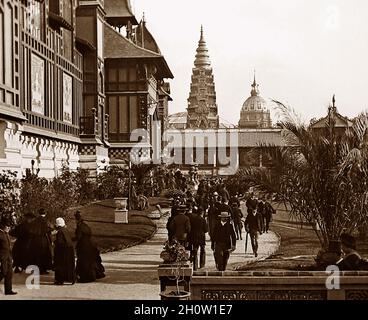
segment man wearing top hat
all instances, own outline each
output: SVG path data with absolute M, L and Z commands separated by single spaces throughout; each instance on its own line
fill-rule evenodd
M 230 252 L 234 251 L 236 247 L 236 235 L 233 223 L 230 219 L 230 215 L 229 212 L 222 212 L 219 216 L 220 220 L 216 224 L 213 232 L 211 249 L 214 251 L 214 256 L 216 264 L 216 268 L 220 271 L 225 271 L 230 256 Z

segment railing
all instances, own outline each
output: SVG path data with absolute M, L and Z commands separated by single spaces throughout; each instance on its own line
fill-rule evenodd
M 93 109 L 93 115 L 91 116 L 84 116 L 80 117 L 80 134 L 83 135 L 99 135 L 98 117 L 96 115 L 96 111 L 97 110 Z
M 104 135 L 104 140 L 107 141 L 109 140 L 109 114 L 105 114 L 104 123 L 104 131 L 103 129 Z

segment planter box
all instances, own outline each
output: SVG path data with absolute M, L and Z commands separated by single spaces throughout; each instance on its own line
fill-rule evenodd
M 113 212 L 115 212 L 115 218 L 114 223 L 119 224 L 128 224 L 128 210 L 124 209 L 126 210 L 121 209 L 117 209 Z
M 125 198 L 124 197 L 120 198 L 114 198 L 115 204 L 116 209 L 122 210 L 126 210 L 127 209 L 128 199 L 129 198 Z

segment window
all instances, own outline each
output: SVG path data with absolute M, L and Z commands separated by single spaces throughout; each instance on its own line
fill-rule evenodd
M 26 30 L 34 37 L 40 40 L 41 40 L 43 36 L 43 32 L 44 14 L 43 9 L 44 11 L 44 2 L 40 2 L 35 0 L 29 0 L 29 5 L 25 13 L 26 15 Z
M 112 91 L 129 91 L 146 90 L 147 88 L 145 79 L 139 81 L 136 67 L 131 67 L 128 66 L 124 67 L 116 68 L 110 67 L 108 70 L 108 84 L 105 90 Z
M 3 44 L 4 66 L 3 71 L 4 69 L 4 83 L 12 88 L 13 84 L 13 67 L 12 69 L 13 63 L 13 10 L 10 4 L 5 4 L 5 11 L 3 16 L 4 24 L 4 32 L 2 36 L 4 40 L 3 39 Z
M 108 100 L 109 119 L 110 123 L 109 128 L 109 133 L 112 135 L 111 140 L 127 141 L 130 138 L 126 135 L 131 133 L 134 129 L 139 128 L 139 119 L 138 100 L 138 96 L 110 96 Z

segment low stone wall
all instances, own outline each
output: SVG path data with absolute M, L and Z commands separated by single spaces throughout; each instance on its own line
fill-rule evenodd
M 345 271 L 339 273 L 340 289 L 327 290 L 326 282 L 331 283 L 327 278 L 331 275 L 325 272 L 293 271 L 235 271 L 215 272 L 207 271 L 205 272 L 197 271 L 193 273 L 190 285 L 192 300 L 368 300 L 368 271 Z

